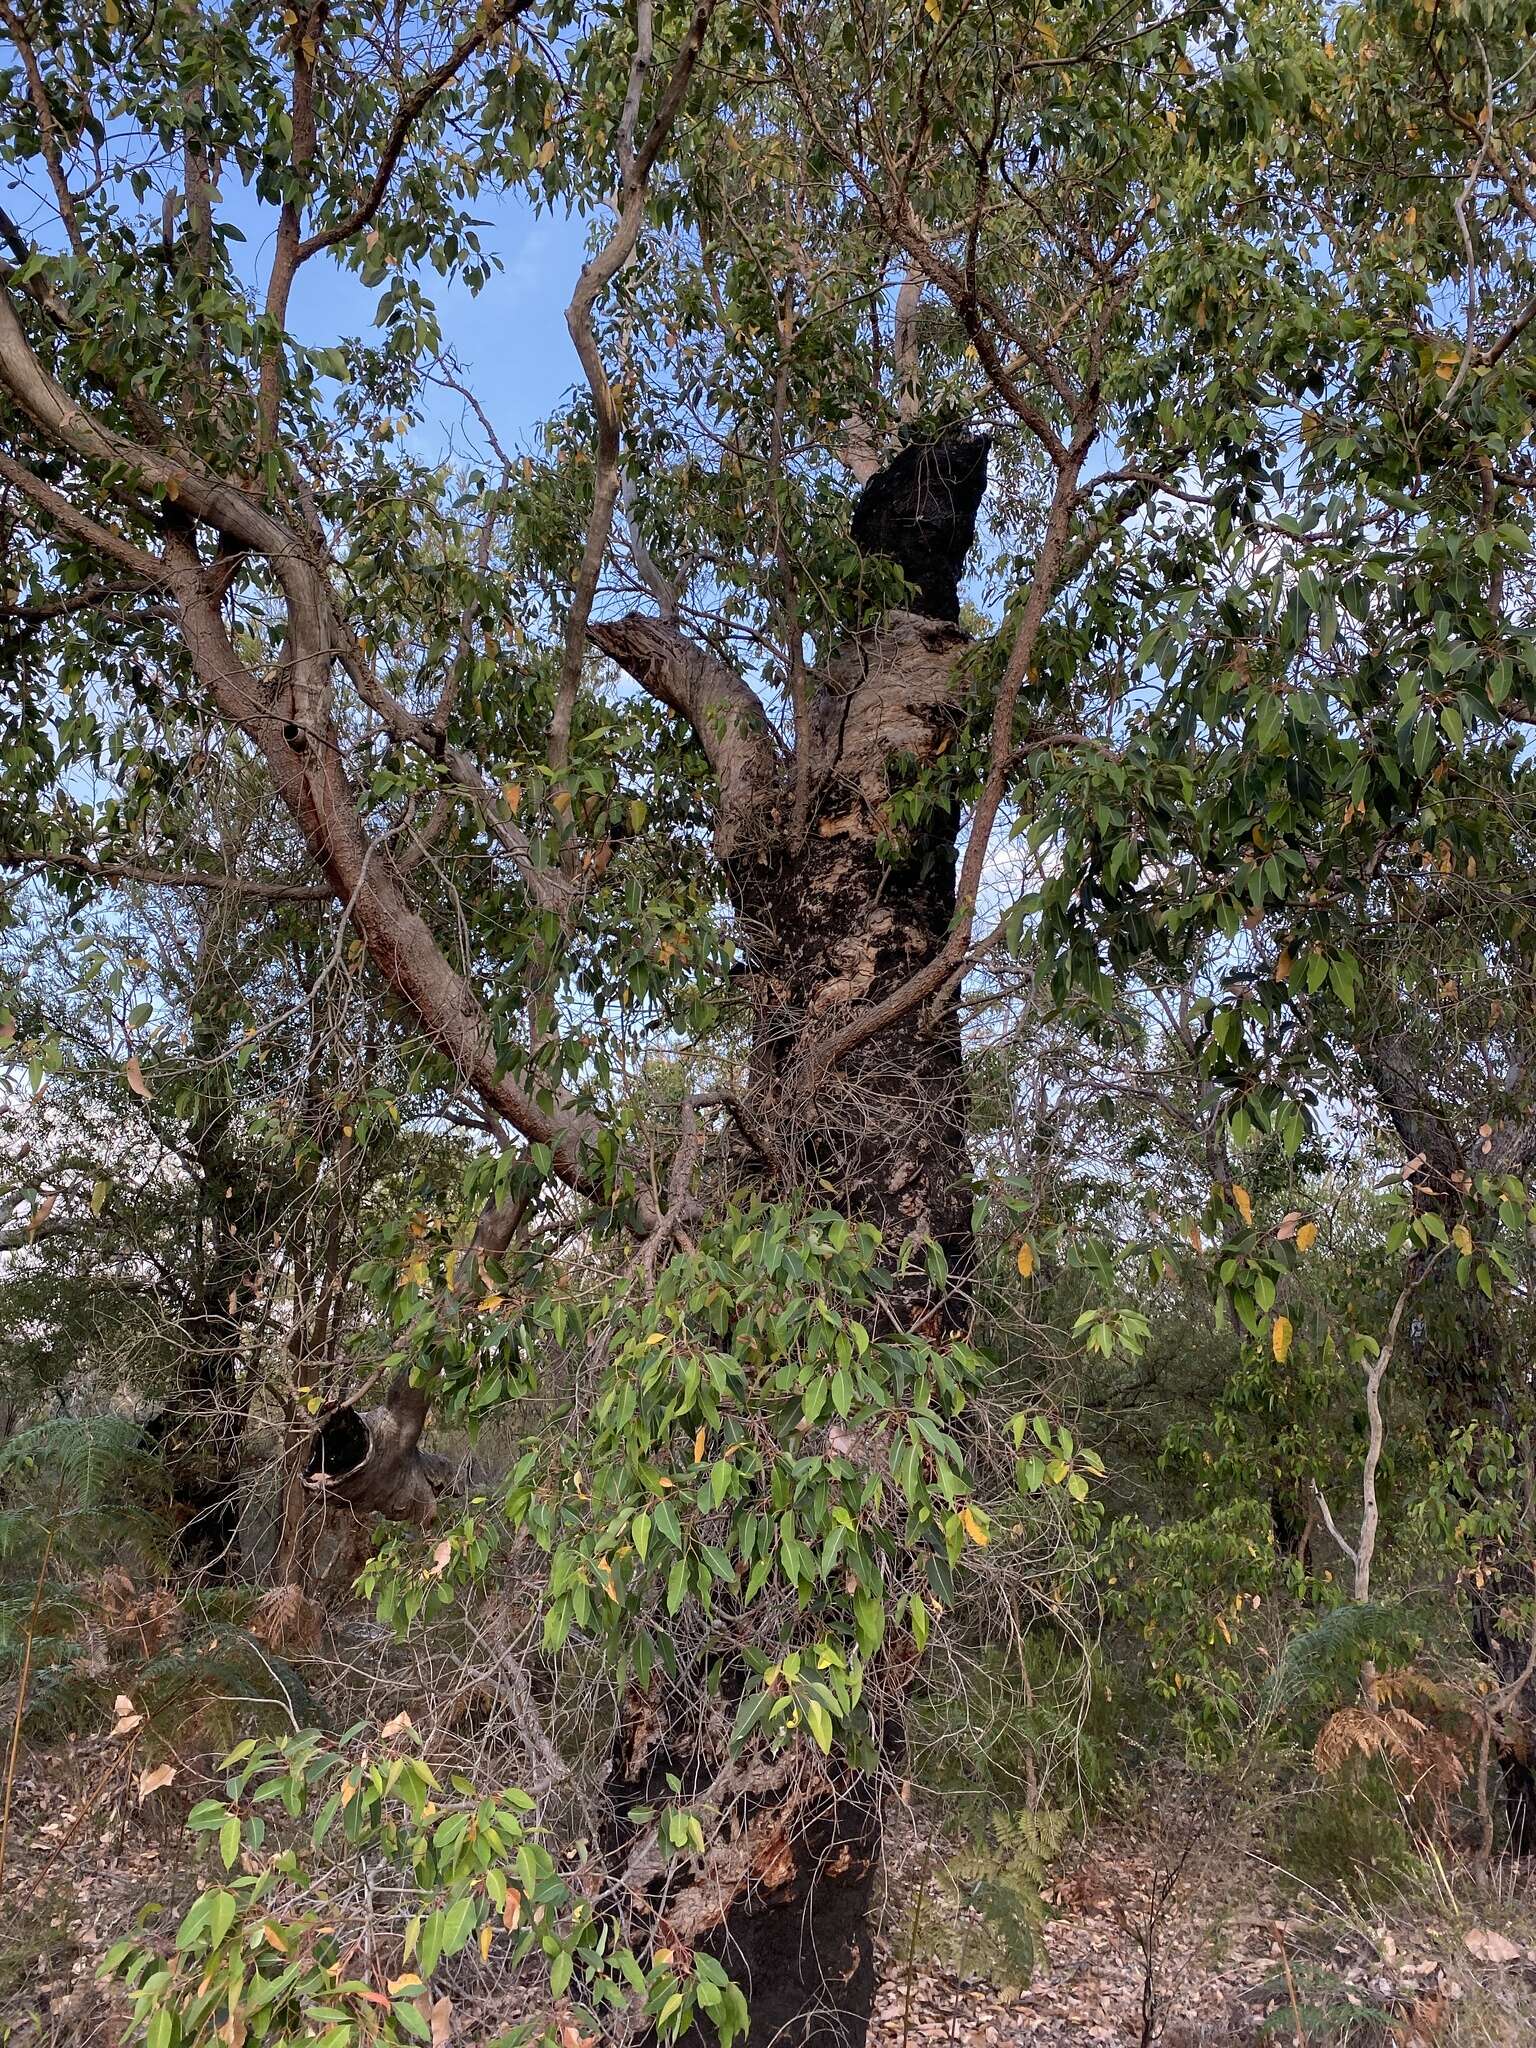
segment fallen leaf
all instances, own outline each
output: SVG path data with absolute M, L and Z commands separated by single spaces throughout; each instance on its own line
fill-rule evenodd
M 409 1714 L 402 1711 L 386 1723 L 380 1730 L 381 1738 L 388 1739 L 413 1730 L 414 1725 Z
M 142 1724 L 144 1716 L 135 1710 L 128 1695 L 119 1694 L 114 1703 L 115 1722 L 112 1732 L 115 1738 L 133 1734 Z
M 172 1764 L 164 1763 L 140 1774 L 138 1781 L 138 1798 L 140 1805 L 154 1792 L 172 1783 L 176 1776 L 176 1769 Z
M 445 1994 L 437 1999 L 430 2009 L 430 2028 L 431 2048 L 448 2048 L 452 2033 L 453 2001 Z
M 1276 1232 L 1277 1242 L 1286 1242 L 1297 1235 L 1302 1221 L 1302 1212 L 1290 1211 L 1283 1218 Z
M 1496 1930 L 1473 1928 L 1466 1933 L 1464 1940 L 1467 1951 L 1479 1960 L 1495 1966 L 1504 1966 L 1522 1960 L 1525 1952 L 1523 1948 Z
M 452 1558 L 452 1539 L 444 1536 L 434 1547 L 432 1554 L 432 1576 L 439 1577 L 447 1568 Z M 408 1725 L 408 1717 L 403 1717 Z

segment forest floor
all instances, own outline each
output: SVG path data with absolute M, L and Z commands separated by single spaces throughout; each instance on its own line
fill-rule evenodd
M 1162 2044 L 1162 2048 L 1232 2048 L 1275 2041 L 1282 2048 L 1523 2048 L 1536 2041 L 1536 1874 L 1502 1872 L 1474 1887 L 1444 1878 L 1434 1891 L 1361 1911 L 1298 1886 L 1266 1864 L 1237 1828 L 1192 1843 L 1162 1817 L 1155 1829 L 1098 1829 L 1088 1845 L 1071 1845 L 1051 1864 L 1031 1984 L 1008 1995 L 965 1971 L 937 1967 L 901 1927 L 930 1858 L 915 1822 L 896 1832 L 871 2048 L 1014 2048 L 1092 2048 L 1092 2044 Z M 0 2043 L 5 2048 L 122 2048 L 123 2006 L 97 1982 L 102 1955 L 120 1936 L 165 1923 L 195 1887 L 199 1865 L 171 1787 L 140 1804 L 133 1782 L 114 1782 L 110 1748 L 82 1740 L 62 1755 L 24 1757 L 16 1777 L 0 1897 Z M 457 1987 L 449 2048 L 489 2048 L 521 2006 L 515 1987 L 480 1978 Z

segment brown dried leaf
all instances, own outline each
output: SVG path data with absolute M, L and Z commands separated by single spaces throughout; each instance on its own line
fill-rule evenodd
M 126 1694 L 118 1694 L 114 1704 L 116 1718 L 112 1733 L 114 1737 L 125 1737 L 132 1734 L 142 1725 L 144 1717 L 133 1706 L 131 1699 Z
M 140 1774 L 138 1781 L 138 1800 L 141 1805 L 152 1793 L 169 1785 L 176 1779 L 176 1767 L 170 1764 L 164 1763 Z
M 1475 1928 L 1468 1930 L 1464 1938 L 1466 1948 L 1476 1959 L 1495 1966 L 1507 1966 L 1523 1959 L 1525 1952 L 1522 1947 L 1497 1930 Z

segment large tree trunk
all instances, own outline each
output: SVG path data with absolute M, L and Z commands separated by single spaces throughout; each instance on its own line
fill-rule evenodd
M 752 1112 L 782 1153 L 788 1184 L 881 1230 L 889 1267 L 906 1251 L 907 1280 L 889 1296 L 888 1316 L 931 1337 L 959 1327 L 973 1246 L 967 1098 L 955 986 L 897 1017 L 875 1037 L 829 1065 L 822 1048 L 855 1010 L 893 996 L 940 952 L 954 916 L 959 810 L 943 784 L 944 762 L 965 718 L 955 583 L 972 534 L 984 474 L 985 444 L 951 441 L 933 457 L 909 449 L 868 485 L 854 522 L 862 540 L 899 561 L 924 611 L 897 611 L 843 647 L 819 678 L 800 743 L 809 792 L 803 831 L 786 829 L 782 815 L 735 820 L 727 869 L 754 996 Z M 752 2043 L 774 2048 L 864 2048 L 875 1986 L 872 1905 L 881 1848 L 880 1784 L 872 1775 L 809 1763 L 792 1782 L 763 1788 L 741 1802 L 741 1879 L 705 1943 L 744 1987 L 750 2006 Z M 891 797 L 931 782 L 931 797 L 914 822 L 897 818 Z M 900 1761 L 894 1714 L 887 1719 L 886 1764 Z M 929 1248 L 943 1252 L 943 1266 L 930 1274 Z

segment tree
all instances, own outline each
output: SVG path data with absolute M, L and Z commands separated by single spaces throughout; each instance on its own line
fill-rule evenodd
M 1530 217 L 1518 154 L 1519 8 L 1472 28 L 1362 8 L 1332 26 L 1293 6 L 728 10 L 437 9 L 381 31 L 367 12 L 317 5 L 273 23 L 182 7 L 27 12 L 7 0 L 8 160 L 37 195 L 33 217 L 0 221 L 0 465 L 10 546 L 6 860 L 45 872 L 273 897 L 324 886 L 394 1018 L 431 1048 L 415 1085 L 474 1100 L 503 1150 L 465 1182 L 488 1218 L 534 1202 L 543 1230 L 514 1256 L 534 1276 L 553 1227 L 613 1233 L 614 1296 L 582 1324 L 597 1363 L 572 1417 L 592 1495 L 557 1501 L 519 1466 L 508 1511 L 551 1555 L 551 1625 L 605 1637 L 628 1675 L 610 1851 L 628 1892 L 742 1971 L 765 2039 L 859 2043 L 868 2017 L 879 1766 L 897 1758 L 903 1676 L 966 1549 L 986 1544 L 960 1438 L 980 1365 L 964 1341 L 975 1252 L 960 995 L 979 961 L 1024 949 L 1058 1000 L 1187 982 L 1192 951 L 1227 944 L 1223 989 L 1185 1020 L 1233 1141 L 1273 1127 L 1297 1144 L 1317 1096 L 1292 1013 L 1318 995 L 1351 1011 L 1358 969 L 1344 930 L 1386 855 L 1455 840 L 1424 812 L 1451 763 L 1498 749 L 1526 687 L 1510 597 L 1523 548 Z M 476 204 L 506 189 L 595 210 L 611 198 L 567 316 L 586 382 L 542 461 L 511 459 L 480 411 L 484 458 L 458 468 L 421 461 L 402 433 L 437 388 L 463 389 L 426 294 L 429 267 L 498 290 Z M 390 1276 L 416 1438 L 427 1393 L 467 1400 L 508 1346 L 488 1328 L 476 1246 L 425 1243 Z M 251 874 L 199 834 L 184 771 L 208 752 L 262 775 L 291 827 L 294 866 Z M 348 263 L 378 292 L 379 338 L 310 349 L 287 333 L 295 277 L 318 260 Z M 659 1146 L 625 1085 L 643 1026 L 708 1047 Z M 262 291 L 241 286 L 227 195 L 245 190 L 276 222 Z M 669 1876 L 651 1809 L 670 1784 L 710 1825 L 687 1874 Z M 574 1309 L 549 1275 L 524 1287 L 526 1325 L 566 1344 Z M 1040 858 L 1039 882 L 982 911 L 1010 830 Z M 960 605 L 985 483 L 986 616 Z M 727 1441 L 682 1519 L 669 1498 L 719 1428 Z M 1255 1321 L 1260 1258 L 1218 1284 Z M 1242 1209 L 1229 1175 L 1210 1198 L 1221 1239 Z

